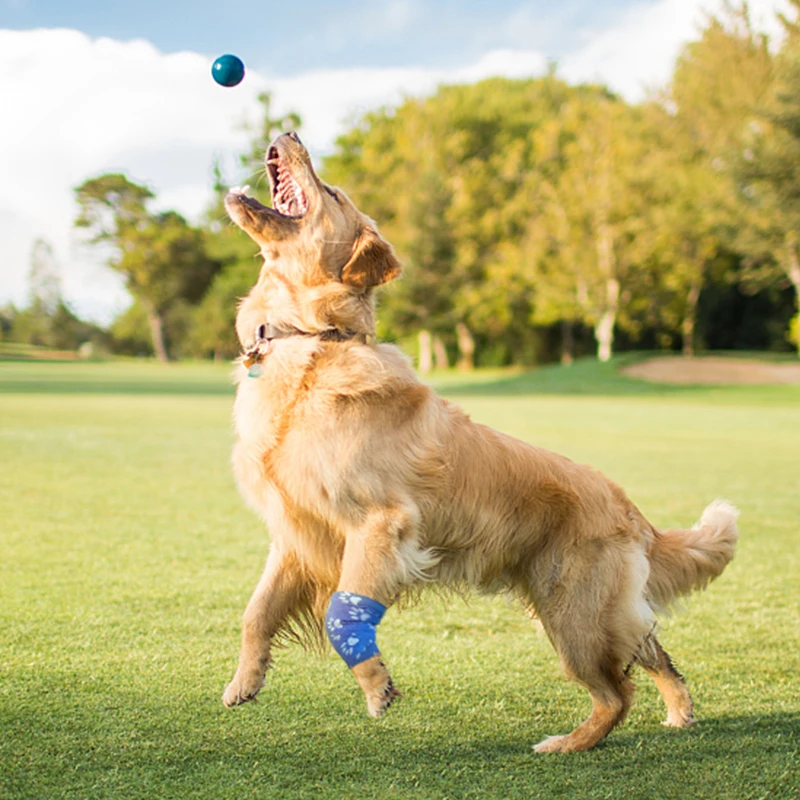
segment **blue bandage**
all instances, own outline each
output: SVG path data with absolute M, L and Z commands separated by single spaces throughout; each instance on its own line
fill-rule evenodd
M 386 607 L 379 602 L 368 597 L 353 593 L 338 591 L 332 595 L 326 616 L 326 630 L 333 647 L 350 668 L 379 653 L 376 641 L 376 628 L 386 612 Z

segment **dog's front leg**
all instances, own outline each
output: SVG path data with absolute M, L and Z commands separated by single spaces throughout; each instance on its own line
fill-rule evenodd
M 263 574 L 246 608 L 243 619 L 240 659 L 234 678 L 225 690 L 222 700 L 224 705 L 228 707 L 239 705 L 254 699 L 262 687 L 266 670 L 269 665 L 272 638 L 307 598 L 299 563 L 293 552 L 283 550 L 273 544 L 270 550 Z
M 362 527 L 347 536 L 344 552 L 340 581 L 331 601 L 326 618 L 326 630 L 333 645 L 353 673 L 365 695 L 368 713 L 375 718 L 380 717 L 393 701 L 401 696 L 394 684 L 378 648 L 376 638 L 377 626 L 397 592 L 408 579 L 409 571 L 399 553 L 399 543 L 410 534 L 410 521 L 408 515 L 397 511 L 384 511 L 371 514 Z

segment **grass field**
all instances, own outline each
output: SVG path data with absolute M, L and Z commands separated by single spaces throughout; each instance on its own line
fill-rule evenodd
M 546 735 L 566 732 L 588 714 L 588 694 L 562 678 L 550 644 L 506 599 L 429 600 L 411 611 L 387 613 L 379 640 L 405 698 L 378 723 L 366 717 L 360 692 L 338 657 L 307 655 L 295 647 L 280 651 L 258 703 L 226 711 L 219 697 L 236 664 L 240 615 L 259 574 L 267 548 L 267 534 L 238 498 L 229 470 L 231 390 L 227 368 L 207 365 L 0 363 L 0 798 L 453 798 L 800 798 L 800 387 L 661 388 L 620 377 L 610 368 L 587 363 L 529 373 L 441 377 L 439 387 L 481 421 L 596 466 L 624 485 L 638 506 L 659 526 L 690 525 L 712 498 L 726 496 L 740 506 L 742 539 L 737 557 L 719 581 L 663 626 L 661 639 L 687 677 L 701 723 L 683 732 L 663 728 L 664 709 L 652 683 L 642 674 L 634 707 L 626 723 L 591 753 L 537 757 L 530 747 Z

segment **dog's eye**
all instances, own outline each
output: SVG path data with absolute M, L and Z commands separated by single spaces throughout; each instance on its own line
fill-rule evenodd
M 326 186 L 325 187 L 326 191 L 335 199 L 338 204 L 340 201 L 340 199 L 336 192 L 331 189 L 330 187 Z

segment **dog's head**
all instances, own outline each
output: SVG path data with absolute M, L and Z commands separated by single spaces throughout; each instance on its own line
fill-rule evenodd
M 391 246 L 379 234 L 373 221 L 359 211 L 340 189 L 328 186 L 315 173 L 308 153 L 297 135 L 292 132 L 278 137 L 268 149 L 265 161 L 271 190 L 273 207 L 268 208 L 238 189 L 232 189 L 225 199 L 225 206 L 232 220 L 259 245 L 267 269 L 275 269 L 298 287 L 338 282 L 356 293 L 363 293 L 396 277 L 401 269 Z

